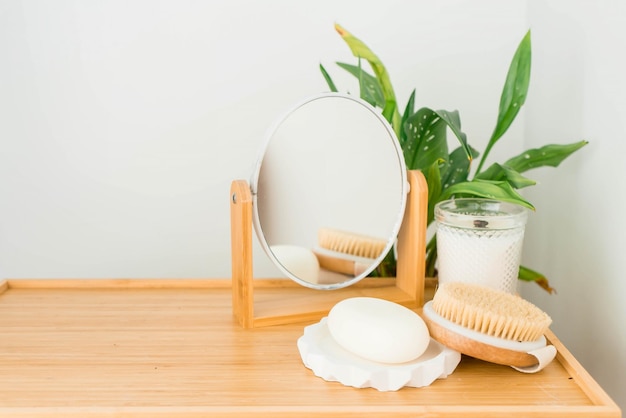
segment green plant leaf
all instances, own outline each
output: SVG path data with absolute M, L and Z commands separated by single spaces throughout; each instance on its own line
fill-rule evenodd
M 535 210 L 534 206 L 526 200 L 506 181 L 475 180 L 467 182 L 459 183 L 449 187 L 443 191 L 440 197 L 441 200 L 446 200 L 454 196 L 458 197 L 465 196 L 473 196 L 510 202 Z
M 373 92 L 371 88 L 371 83 L 365 78 L 369 76 L 362 68 L 362 61 L 360 57 L 358 60 L 358 77 L 360 96 L 363 100 L 367 101 L 370 105 L 375 106 L 377 105 L 376 101 L 376 97 L 373 96 Z
M 519 155 L 508 160 L 503 164 L 520 173 L 527 171 L 527 170 L 545 166 L 558 167 L 560 163 L 572 154 L 589 143 L 584 140 L 573 143 L 561 145 L 562 144 L 550 144 L 539 148 L 527 150 Z
M 478 168 L 479 173 L 491 149 L 498 140 L 508 129 L 516 117 L 520 109 L 525 102 L 530 80 L 531 64 L 531 32 L 529 30 L 520 43 L 514 55 L 510 65 L 501 95 L 497 123 L 483 155 Z
M 442 170 L 442 188 L 445 189 L 452 185 L 466 181 L 468 179 L 470 168 L 470 159 L 467 159 L 466 152 L 462 147 L 458 147 L 454 151 L 450 153 L 447 163 Z M 472 148 L 471 151 L 474 157 L 478 156 L 478 152 Z
M 410 116 L 414 114 L 415 99 L 415 95 L 416 91 L 414 88 L 407 102 L 405 109 L 401 119 L 401 126 L 404 127 L 406 123 Z M 400 137 L 398 138 L 401 146 L 403 147 L 407 139 L 406 135 L 406 130 L 402 129 L 400 132 Z
M 400 137 L 401 128 L 401 117 L 397 107 L 395 92 L 392 86 L 388 72 L 382 62 L 364 43 L 338 24 L 335 24 L 335 29 L 346 43 L 355 57 L 359 57 L 368 61 L 373 71 L 381 86 L 385 100 L 385 104 L 383 108 L 383 113 L 392 126 L 397 136 Z
M 429 108 L 422 108 L 407 118 L 403 126 L 406 139 L 403 145 L 405 160 L 408 169 L 423 169 L 430 166 L 433 162 L 443 158 L 445 164 L 448 160 L 447 129 L 449 127 L 461 144 L 461 148 L 464 152 L 469 165 L 472 159 L 472 150 L 467 142 L 465 133 L 461 132 L 460 119 L 457 111 L 433 110 Z
M 479 173 L 474 176 L 475 179 L 494 180 L 504 180 L 504 175 L 502 165 L 497 163 L 494 163 L 485 170 Z
M 324 78 L 328 85 L 331 92 L 338 92 L 338 91 L 332 79 L 322 64 L 320 64 L 319 67 L 322 74 Z
M 385 101 L 381 86 L 377 79 L 366 71 L 361 68 L 359 58 L 359 66 L 355 66 L 350 64 L 338 62 L 336 64 L 341 68 L 345 70 L 359 80 L 360 92 L 360 97 L 365 100 L 373 106 L 383 108 L 385 104 Z
M 433 162 L 424 172 L 428 187 L 428 203 L 427 224 L 430 224 L 434 219 L 434 206 L 439 200 L 442 191 L 440 165 L 444 163 L 444 159 L 440 159 Z
M 424 171 L 434 163 L 442 159 L 447 162 L 448 156 L 448 151 L 446 135 L 446 125 L 438 114 L 434 111 L 428 108 L 421 108 L 415 113 L 408 117 L 403 127 L 406 139 L 403 145 L 403 151 L 407 169 L 418 169 Z
M 377 78 L 366 71 L 360 66 L 360 58 L 359 60 L 359 66 L 349 64 L 340 62 L 335 63 L 340 67 L 351 74 L 359 80 L 361 91 L 361 97 L 363 98 L 364 94 L 371 99 L 367 101 L 374 106 L 380 107 L 382 109 L 385 104 L 385 100 L 383 92 Z
M 382 111 L 382 114 L 385 118 L 391 124 L 397 137 L 401 131 L 401 119 L 395 102 L 392 103 L 386 102 L 386 104 Z M 399 128 L 396 131 L 396 125 Z
M 556 290 L 550 286 L 548 280 L 543 274 L 523 266 L 520 266 L 518 275 L 518 279 L 531 282 L 530 281 L 534 282 L 551 294 L 556 292 Z
M 501 95 L 498 118 L 495 130 L 492 136 L 492 140 L 496 140 L 502 136 L 508 129 L 518 113 L 520 109 L 525 102 L 530 80 L 531 64 L 531 32 L 529 30 L 520 43 L 511 62 L 503 90 Z
M 467 141 L 466 134 L 461 131 L 461 125 L 459 113 L 457 110 L 451 112 L 443 110 L 435 111 L 448 126 L 455 135 L 459 141 L 463 150 L 465 151 L 466 156 L 470 163 L 473 158 L 472 151 Z
M 514 188 L 518 189 L 530 186 L 535 185 L 536 181 L 523 176 L 517 171 L 508 166 L 497 163 L 494 163 L 486 170 L 475 176 L 475 179 L 490 180 L 498 181 L 501 180 L 507 180 Z

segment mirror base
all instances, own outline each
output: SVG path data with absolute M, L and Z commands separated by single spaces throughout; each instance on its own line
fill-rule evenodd
M 407 179 L 410 187 L 404 216 L 397 243 L 397 278 L 366 278 L 346 288 L 334 290 L 313 290 L 302 286 L 289 279 L 254 279 L 252 265 L 252 198 L 249 184 L 244 180 L 232 181 L 230 206 L 231 220 L 232 298 L 233 315 L 243 328 L 251 328 L 275 325 L 319 320 L 338 302 L 349 297 L 364 296 L 381 298 L 412 308 L 422 307 L 424 303 L 425 258 L 428 194 L 426 180 L 420 171 L 412 170 L 407 173 Z

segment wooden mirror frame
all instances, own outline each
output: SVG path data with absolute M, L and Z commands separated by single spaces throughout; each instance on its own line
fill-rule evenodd
M 397 242 L 397 278 L 366 278 L 348 287 L 335 290 L 314 290 L 296 283 L 290 279 L 253 279 L 252 240 L 253 229 L 252 216 L 252 197 L 249 183 L 244 180 L 236 180 L 232 182 L 230 200 L 231 231 L 232 291 L 232 308 L 234 316 L 243 328 L 249 328 L 318 320 L 325 315 L 337 302 L 350 297 L 365 296 L 385 299 L 412 308 L 421 308 L 424 303 L 424 290 L 428 192 L 426 180 L 419 170 L 411 170 L 406 173 L 409 189 L 405 211 Z

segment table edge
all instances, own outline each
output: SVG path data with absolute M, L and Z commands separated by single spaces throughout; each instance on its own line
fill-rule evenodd
M 21 278 L 17 279 L 0 279 L 0 296 L 9 290 L 16 289 L 57 289 L 88 290 L 113 289 L 231 289 L 231 278 L 183 278 L 179 279 L 127 278 L 104 279 L 100 278 L 91 279 L 87 278 L 65 279 L 32 279 Z M 565 346 L 552 331 L 548 330 L 546 337 L 550 343 L 554 345 L 557 350 L 556 359 L 570 375 L 593 404 L 590 408 L 601 416 L 614 417 L 621 417 L 621 411 L 619 407 Z M 264 288 L 294 288 L 301 289 L 300 285 L 288 279 L 266 278 L 268 279 L 255 279 L 255 287 Z M 361 286 L 368 286 L 373 282 L 388 285 L 394 278 L 363 279 Z M 565 416 L 572 416 L 574 410 L 560 405 L 559 409 L 563 409 Z M 87 408 L 87 410 L 78 408 L 77 413 L 88 411 L 95 414 L 101 408 Z M 235 413 L 244 413 L 244 411 L 226 407 L 222 412 Z M 0 416 L 5 412 L 11 412 L 6 408 L 0 407 Z M 531 412 L 533 407 L 523 407 L 525 412 Z M 204 412 L 215 411 L 221 411 L 212 409 L 203 409 Z M 45 408 L 37 408 L 40 412 L 45 413 Z M 428 410 L 433 410 L 431 405 Z M 412 409 L 413 415 L 416 410 Z

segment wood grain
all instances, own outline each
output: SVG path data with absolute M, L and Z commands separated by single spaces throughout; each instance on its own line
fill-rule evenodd
M 410 190 L 407 199 L 405 213 L 398 236 L 397 249 L 397 287 L 412 296 L 415 301 L 415 307 L 422 307 L 424 303 L 425 271 L 425 263 L 427 232 L 428 198 L 428 186 L 424 175 L 418 170 L 408 170 L 407 175 Z
M 373 389 L 356 389 L 320 379 L 302 365 L 296 345 L 306 323 L 247 329 L 238 326 L 232 315 L 230 280 L 10 280 L 0 298 L 0 417 L 79 417 L 102 416 L 131 417 L 269 416 L 372 416 L 487 417 L 517 414 L 526 417 L 620 417 L 620 410 L 555 337 L 549 336 L 559 351 L 557 359 L 541 372 L 533 375 L 522 374 L 510 368 L 465 357 L 452 375 L 424 388 L 404 388 L 396 392 L 379 392 Z M 261 282 L 257 293 L 270 292 L 277 298 L 290 298 L 298 289 L 285 280 Z

